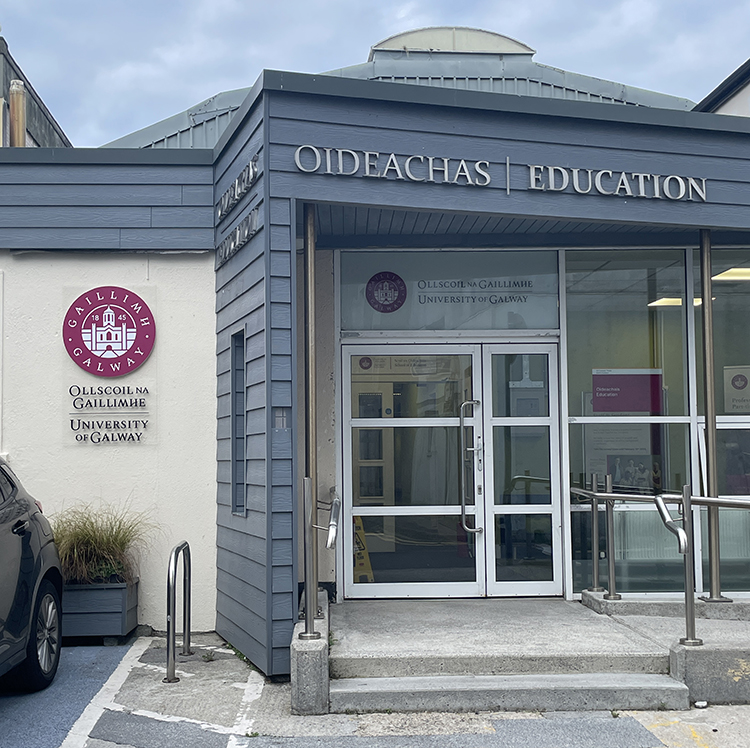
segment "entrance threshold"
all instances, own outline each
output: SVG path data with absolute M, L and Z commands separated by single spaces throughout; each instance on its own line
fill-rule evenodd
M 538 598 L 345 601 L 330 607 L 331 646 L 329 658 L 331 711 L 436 710 L 656 709 L 664 704 L 680 710 L 688 707 L 688 689 L 669 676 L 671 642 L 677 638 L 678 630 L 659 636 L 596 613 L 575 600 Z M 677 629 L 683 622 L 674 618 Z

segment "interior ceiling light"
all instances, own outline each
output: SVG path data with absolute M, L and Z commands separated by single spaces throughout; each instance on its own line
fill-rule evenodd
M 712 280 L 725 281 L 750 281 L 750 268 L 742 267 L 738 267 L 734 268 L 731 268 L 712 277 Z
M 682 299 L 675 297 L 662 297 L 648 304 L 649 307 L 657 307 L 678 306 L 682 306 Z
M 650 307 L 681 307 L 683 302 L 681 298 L 673 297 L 663 297 L 647 304 Z M 702 304 L 702 298 L 693 298 L 693 306 L 697 307 Z M 711 298 L 715 301 L 715 296 Z

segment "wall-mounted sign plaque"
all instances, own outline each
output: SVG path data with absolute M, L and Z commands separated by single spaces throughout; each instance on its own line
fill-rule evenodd
M 63 325 L 63 339 L 68 354 L 80 368 L 97 376 L 106 377 L 122 376 L 135 370 L 145 362 L 153 348 L 155 337 L 154 317 L 145 301 L 132 291 L 117 286 L 104 286 L 89 290 L 77 298 L 66 312 Z

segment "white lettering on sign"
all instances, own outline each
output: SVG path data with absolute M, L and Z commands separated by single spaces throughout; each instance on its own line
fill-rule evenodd
M 372 151 L 355 151 L 350 149 L 318 147 L 307 144 L 298 147 L 294 153 L 294 163 L 298 170 L 305 173 L 316 173 L 338 176 L 357 176 L 398 181 L 405 181 L 485 187 L 491 183 L 490 162 L 485 160 L 476 161 L 421 155 L 404 156 L 393 153 L 384 153 Z
M 217 222 L 220 222 L 249 191 L 257 179 L 258 175 L 257 161 L 259 156 L 256 154 L 229 187 L 222 195 L 217 206 Z
M 245 245 L 260 229 L 259 218 L 259 209 L 256 205 L 242 220 L 218 246 L 216 252 L 216 268 L 220 267 L 225 263 Z
M 543 165 L 528 165 L 529 173 L 528 190 L 575 193 L 580 195 L 595 194 L 611 196 L 707 202 L 707 180 L 703 178 L 689 177 L 677 175 L 664 175 L 637 172 L 615 171 L 608 169 L 597 170 Z

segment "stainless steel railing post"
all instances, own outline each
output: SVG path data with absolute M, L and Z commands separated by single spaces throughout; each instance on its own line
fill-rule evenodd
M 189 544 L 185 540 L 174 547 L 170 555 L 167 578 L 167 675 L 162 681 L 166 683 L 174 683 L 180 680 L 175 673 L 176 621 L 176 591 L 177 561 L 181 552 L 183 556 L 183 640 L 182 655 L 192 655 L 190 637 L 191 619 L 191 561 Z
M 596 496 L 598 489 L 598 474 L 592 473 L 591 479 L 592 491 L 594 495 L 591 499 L 591 544 L 592 566 L 592 585 L 588 590 L 594 592 L 601 592 L 605 589 L 600 586 L 599 571 L 599 531 L 598 514 L 599 502 Z
M 312 479 L 306 476 L 303 480 L 304 529 L 304 560 L 305 594 L 305 631 L 299 634 L 299 638 L 305 640 L 319 639 L 321 635 L 314 627 L 315 615 L 317 608 L 317 587 L 313 549 L 316 542 L 313 512 Z
M 704 391 L 707 493 L 708 497 L 719 497 L 718 483 L 717 430 L 715 396 L 715 374 L 714 349 L 711 244 L 711 231 L 707 229 L 700 229 L 701 290 L 702 300 Z M 732 602 L 721 594 L 720 563 L 720 531 L 718 506 L 707 506 L 707 525 L 709 572 L 709 595 L 703 599 L 708 602 Z
M 684 557 L 685 589 L 685 604 L 686 636 L 680 639 L 680 643 L 686 646 L 701 646 L 704 642 L 696 637 L 695 624 L 695 577 L 694 538 L 692 516 L 692 500 L 690 486 L 684 485 L 682 494 L 683 528 L 687 537 L 687 545 Z
M 614 500 L 606 499 L 606 547 L 608 571 L 608 591 L 603 595 L 604 599 L 611 600 L 621 600 L 621 595 L 616 592 L 615 563 L 614 514 Z M 605 480 L 605 493 L 612 495 L 612 476 L 608 474 Z

